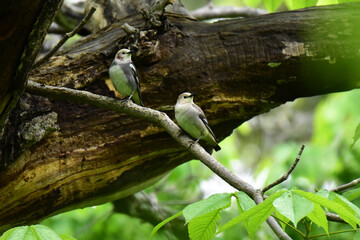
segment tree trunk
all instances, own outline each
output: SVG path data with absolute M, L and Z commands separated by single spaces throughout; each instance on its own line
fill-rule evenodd
M 31 73 L 30 79 L 39 83 L 82 89 L 106 96 L 113 96 L 104 81 L 108 76 L 108 68 L 119 46 L 124 47 L 133 43 L 121 28 L 125 22 L 144 31 L 138 45 L 138 52 L 133 58 L 138 71 L 145 106 L 165 111 L 169 116 L 173 117 L 173 106 L 179 94 L 185 91 L 196 92 L 195 102 L 202 107 L 217 137 L 222 140 L 243 122 L 288 101 L 298 98 L 353 89 L 359 87 L 358 61 L 360 48 L 358 26 L 360 18 L 358 14 L 359 4 L 351 4 L 312 8 L 269 15 L 243 20 L 237 19 L 222 21 L 211 24 L 172 14 L 167 15 L 167 29 L 156 34 L 146 28 L 142 15 L 135 15 L 119 21 L 78 43 L 73 48 L 54 57 Z M 22 116 L 19 126 L 17 152 L 6 154 L 16 160 L 11 164 L 3 167 L 0 173 L 0 232 L 13 226 L 36 222 L 49 216 L 72 209 L 103 203 L 127 196 L 151 185 L 175 167 L 191 159 L 187 151 L 178 145 L 163 129 L 151 123 L 87 105 L 68 102 L 49 99 L 28 95 L 21 105 Z M 6 141 L 2 141 L 2 151 L 6 151 Z

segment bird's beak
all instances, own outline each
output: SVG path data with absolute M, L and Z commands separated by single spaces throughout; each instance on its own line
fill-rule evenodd
M 190 93 L 192 94 L 188 97 L 193 97 L 197 95 L 196 93 Z
M 134 52 L 130 50 L 128 53 L 128 54 L 132 54 Z

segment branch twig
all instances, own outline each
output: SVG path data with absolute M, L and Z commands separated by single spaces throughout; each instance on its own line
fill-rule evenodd
M 355 186 L 360 183 L 360 178 L 356 179 L 350 182 L 343 185 L 337 187 L 329 191 L 335 192 L 338 192 L 343 191 L 352 187 Z
M 300 160 L 300 158 L 305 147 L 305 145 L 302 145 L 298 154 L 294 162 L 288 171 L 278 179 L 272 183 L 268 185 L 262 189 L 262 193 L 265 193 L 266 191 L 279 184 L 286 180 L 295 168 Z
M 96 8 L 95 7 L 91 7 L 90 11 L 87 14 L 73 31 L 70 32 L 65 34 L 61 40 L 43 57 L 40 59 L 35 63 L 34 62 L 33 68 L 35 68 L 39 66 L 49 59 L 50 57 L 54 55 L 57 50 L 70 38 L 80 31 L 85 24 L 90 18 L 96 10 Z
M 29 93 L 55 99 L 64 100 L 69 100 L 75 102 L 84 103 L 104 109 L 127 114 L 159 125 L 165 129 L 171 136 L 185 148 L 188 148 L 191 153 L 204 164 L 225 181 L 238 190 L 244 192 L 254 199 L 256 198 L 259 203 L 263 201 L 263 197 L 256 191 L 254 187 L 242 180 L 218 162 L 197 143 L 194 144 L 191 138 L 183 134 L 180 128 L 164 113 L 148 108 L 139 106 L 131 101 L 120 100 L 95 94 L 85 91 L 77 90 L 61 87 L 48 86 L 29 81 L 26 91 Z M 275 220 L 270 218 L 268 219 L 268 223 L 280 239 L 290 239 Z

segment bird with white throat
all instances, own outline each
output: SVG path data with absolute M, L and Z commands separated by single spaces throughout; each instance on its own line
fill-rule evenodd
M 196 139 L 195 143 L 199 141 L 199 139 L 203 139 L 217 151 L 222 150 L 218 144 L 215 136 L 209 125 L 204 113 L 201 108 L 196 105 L 193 101 L 194 94 L 188 92 L 184 92 L 178 96 L 177 102 L 175 106 L 175 117 L 181 128 L 187 132 L 191 136 Z
M 109 69 L 109 75 L 112 82 L 117 92 L 123 95 L 129 99 L 133 99 L 135 103 L 139 105 L 144 106 L 141 98 L 140 85 L 136 69 L 131 59 L 131 51 L 127 49 L 122 49 L 117 52 L 113 61 Z

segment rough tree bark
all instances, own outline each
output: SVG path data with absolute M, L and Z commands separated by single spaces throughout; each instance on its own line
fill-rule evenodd
M 167 15 L 168 30 L 156 33 L 147 30 L 142 15 L 138 14 L 123 19 L 87 38 L 69 50 L 54 57 L 31 73 L 30 79 L 39 83 L 81 89 L 108 96 L 113 96 L 104 81 L 107 77 L 107 70 L 119 46 L 126 46 L 132 41 L 120 27 L 126 22 L 144 31 L 139 46 L 138 53 L 133 59 L 137 67 L 141 83 L 141 89 L 145 106 L 163 110 L 169 115 L 173 116 L 172 108 L 179 93 L 186 91 L 199 93 L 195 100 L 204 110 L 216 135 L 222 140 L 243 122 L 274 107 L 297 98 L 353 89 L 359 87 L 358 66 L 353 63 L 359 60 L 359 33 L 357 29 L 359 4 L 351 4 L 307 9 L 270 15 L 244 20 L 235 19 L 209 24 L 171 14 Z M 106 202 L 126 196 L 152 184 L 175 167 L 191 159 L 191 155 L 174 141 L 157 125 L 123 115 L 82 104 L 77 104 L 65 101 L 57 101 L 28 94 L 21 105 L 23 115 L 37 118 L 24 117 L 17 132 L 19 152 L 4 154 L 15 161 L 4 167 L 6 159 L 0 159 L 3 164 L 0 174 L 0 232 L 13 226 L 35 222 L 54 214 L 77 208 Z M 6 151 L 7 141 L 2 141 L 2 151 Z M 31 121 L 38 124 L 35 130 Z M 40 135 L 38 129 L 46 129 Z

